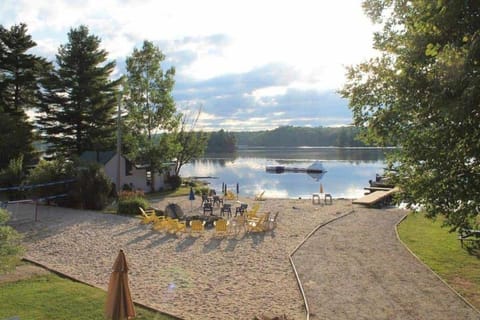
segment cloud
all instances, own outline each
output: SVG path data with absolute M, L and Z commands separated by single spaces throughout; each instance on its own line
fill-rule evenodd
M 332 90 L 326 92 L 312 88 L 299 88 L 295 86 L 298 76 L 294 68 L 280 65 L 263 66 L 244 74 L 235 74 L 225 75 L 205 81 L 190 79 L 182 79 L 181 84 L 174 91 L 174 96 L 180 108 L 189 109 L 202 106 L 202 113 L 209 116 L 201 117 L 199 123 L 205 130 L 216 130 L 220 127 L 229 130 L 262 130 L 284 125 L 315 126 L 347 125 L 352 122 L 351 113 L 347 106 L 347 101 L 341 98 Z M 215 120 L 213 125 L 211 120 L 214 115 Z
M 370 46 L 373 30 L 372 25 L 362 12 L 360 0 L 327 1 L 309 0 L 290 0 L 273 2 L 250 0 L 206 0 L 202 1 L 186 0 L 169 1 L 137 0 L 48 0 L 5 0 L 0 3 L 0 20 L 5 27 L 24 21 L 37 44 L 34 52 L 51 60 L 55 58 L 59 45 L 66 43 L 68 31 L 82 24 L 88 26 L 91 32 L 101 38 L 101 45 L 109 54 L 108 59 L 118 62 L 114 77 L 125 74 L 125 58 L 146 39 L 155 42 L 166 56 L 164 69 L 176 66 L 176 85 L 173 93 L 179 108 L 185 111 L 204 106 L 200 123 L 207 129 L 251 130 L 257 128 L 272 128 L 279 125 L 343 125 L 351 122 L 351 115 L 346 102 L 335 93 L 344 81 L 344 66 L 358 63 L 375 53 Z

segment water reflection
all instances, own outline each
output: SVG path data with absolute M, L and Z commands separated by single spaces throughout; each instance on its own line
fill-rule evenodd
M 182 168 L 181 175 L 185 177 L 191 176 L 202 177 L 215 177 L 207 180 L 215 190 L 221 190 L 222 183 L 226 183 L 230 188 L 234 188 L 237 182 L 240 186 L 240 195 L 252 197 L 265 189 L 265 197 L 276 198 L 286 198 L 311 197 L 312 192 L 318 192 L 320 183 L 324 185 L 325 192 L 331 193 L 333 197 L 354 198 L 361 196 L 364 192 L 363 188 L 368 185 L 368 180 L 372 179 L 376 173 L 381 173 L 385 165 L 384 156 L 384 150 L 376 149 L 315 148 L 253 148 L 240 150 L 235 154 L 210 154 Z M 315 160 L 321 160 L 328 172 L 323 175 L 287 172 L 280 174 L 274 174 L 264 171 L 267 165 L 294 165 L 300 167 L 307 167 Z

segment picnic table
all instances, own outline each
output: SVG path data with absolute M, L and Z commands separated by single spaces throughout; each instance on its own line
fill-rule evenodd
M 480 241 L 480 230 L 470 229 L 461 229 L 459 233 L 459 235 L 458 239 L 460 240 L 462 248 L 464 245 L 464 241 Z

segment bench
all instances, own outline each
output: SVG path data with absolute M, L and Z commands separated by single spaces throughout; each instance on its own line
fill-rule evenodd
M 472 242 L 476 241 L 480 241 L 480 230 L 470 229 L 461 229 L 459 233 L 458 240 L 460 240 L 462 249 L 464 246 L 464 241 L 472 241 Z

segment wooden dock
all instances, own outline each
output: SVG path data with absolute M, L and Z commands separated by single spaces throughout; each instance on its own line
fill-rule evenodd
M 384 201 L 395 193 L 399 191 L 399 187 L 397 187 L 387 190 L 381 190 L 375 191 L 365 196 L 355 200 L 351 203 L 356 204 L 360 204 L 370 206 L 372 206 L 380 202 Z

